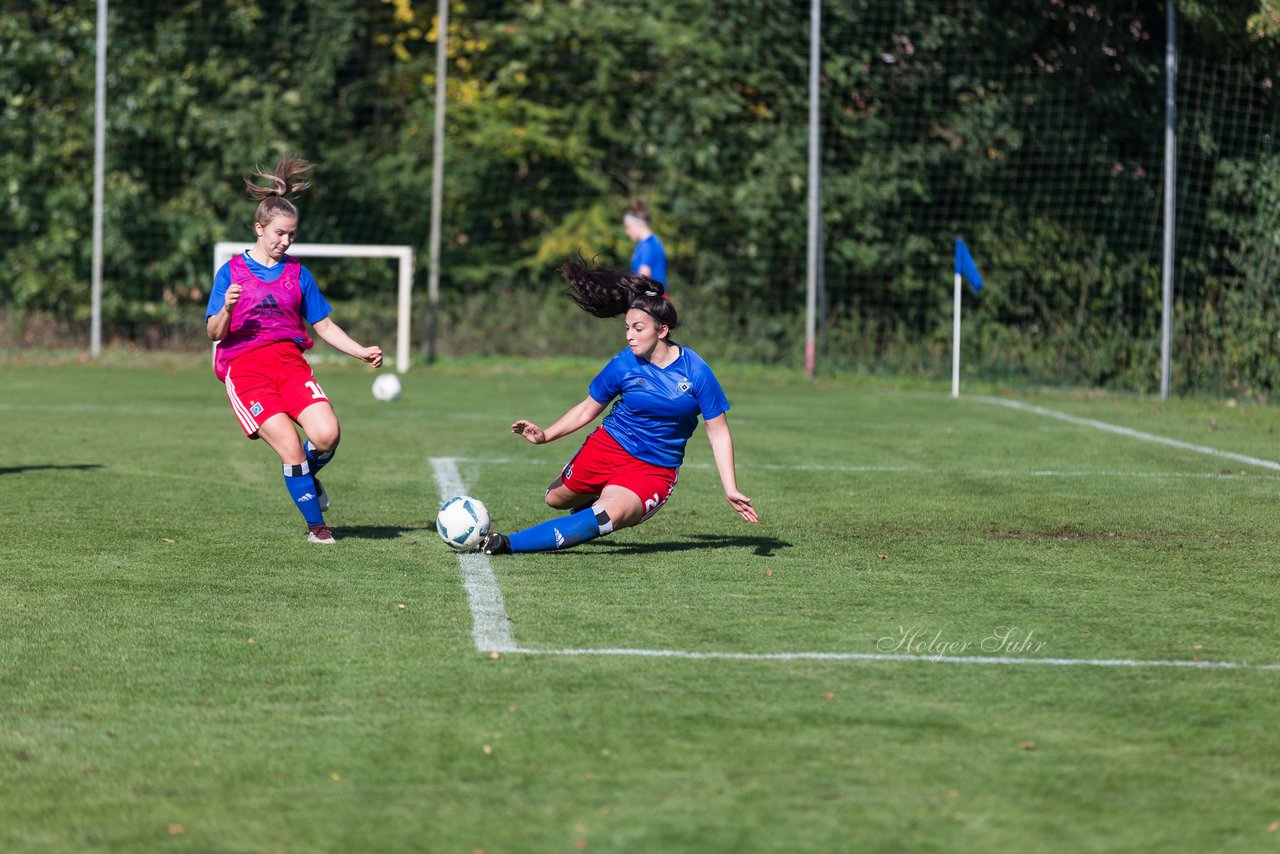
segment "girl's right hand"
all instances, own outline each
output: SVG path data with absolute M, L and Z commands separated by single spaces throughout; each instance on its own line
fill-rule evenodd
M 228 311 L 236 304 L 241 294 L 241 286 L 237 284 L 231 284 L 225 293 L 224 304 Z
M 522 436 L 534 445 L 546 443 L 546 439 L 544 431 L 535 424 L 526 420 L 518 420 L 511 426 L 512 432 Z

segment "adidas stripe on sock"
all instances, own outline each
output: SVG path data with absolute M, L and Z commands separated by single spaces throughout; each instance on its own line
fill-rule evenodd
M 309 526 L 324 524 L 323 516 L 319 506 L 312 467 L 307 461 L 299 465 L 283 464 L 283 476 L 285 485 L 295 504 Z

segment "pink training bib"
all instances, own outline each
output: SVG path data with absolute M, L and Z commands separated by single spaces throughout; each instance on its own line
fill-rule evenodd
M 236 255 L 229 261 L 232 284 L 241 286 L 240 297 L 231 310 L 231 318 L 227 333 L 215 347 L 214 370 L 219 380 L 224 381 L 231 361 L 239 355 L 262 346 L 281 341 L 294 341 L 303 352 L 312 346 L 313 340 L 306 334 L 302 311 L 302 295 L 299 283 L 301 264 L 295 259 L 285 255 L 285 269 L 277 279 L 271 282 L 263 282 L 252 273 L 242 255 Z

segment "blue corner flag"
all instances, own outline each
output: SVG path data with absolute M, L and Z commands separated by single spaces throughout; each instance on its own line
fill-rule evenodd
M 955 273 L 966 279 L 975 295 L 979 294 L 983 285 L 983 279 L 967 247 L 962 239 L 958 237 L 955 246 Z

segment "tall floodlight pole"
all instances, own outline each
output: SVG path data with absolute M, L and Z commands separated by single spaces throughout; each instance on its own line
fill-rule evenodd
M 98 0 L 97 7 L 95 109 L 92 250 L 91 291 L 91 357 L 96 359 L 101 355 L 102 321 L 102 281 L 104 222 L 103 212 L 104 204 L 106 94 L 107 12 L 108 0 Z
M 820 108 L 819 104 L 821 8 L 820 0 L 811 0 L 810 64 L 809 95 L 809 136 L 808 169 L 809 177 L 805 345 L 805 369 L 807 377 L 813 378 L 816 358 L 816 335 L 817 291 L 819 267 L 819 249 L 822 223 L 820 207 L 821 201 L 821 169 L 819 135 Z
M 1176 17 L 1175 0 L 1167 0 L 1166 76 L 1166 98 L 1163 229 L 1161 356 L 1160 398 L 1167 401 L 1170 393 L 1172 321 L 1173 305 L 1173 274 L 1175 231 L 1176 155 L 1176 76 L 1177 70 L 1175 36 Z
M 432 198 L 429 246 L 427 349 L 426 357 L 429 363 L 435 362 L 439 287 L 439 269 L 441 250 L 444 145 L 447 60 L 447 44 L 449 0 L 438 0 L 438 12 L 435 105 L 433 140 Z

